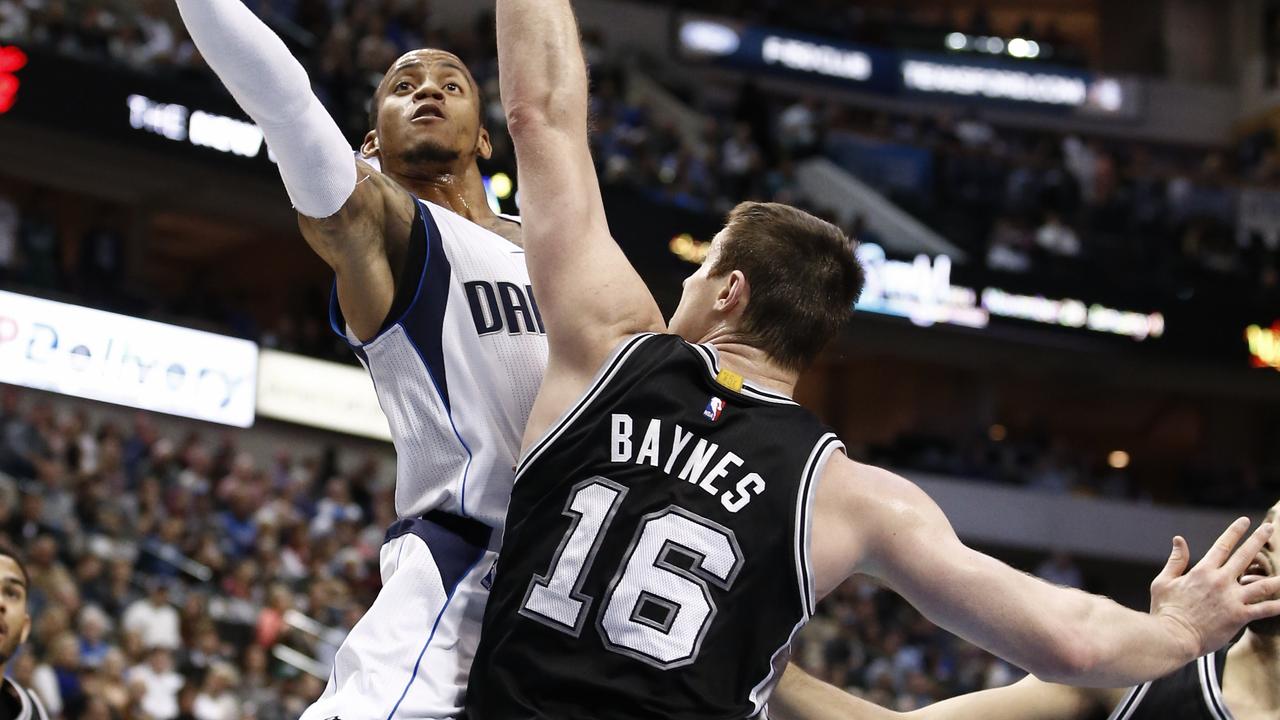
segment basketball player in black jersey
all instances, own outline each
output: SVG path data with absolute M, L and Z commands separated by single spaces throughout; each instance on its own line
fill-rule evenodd
M 0 716 L 0 720 L 47 720 L 48 716 L 37 695 L 30 690 L 19 685 L 12 679 L 4 676 L 8 664 L 28 637 L 32 624 L 28 609 L 29 577 L 22 561 L 14 550 L 0 544 L 0 679 Z
M 1270 534 L 1268 525 L 1241 545 L 1249 520 L 1235 522 L 1202 561 L 1185 574 L 1169 569 L 1153 583 L 1153 613 L 1135 613 L 1103 598 L 1052 586 L 963 546 L 933 501 L 902 477 L 846 459 L 835 437 L 789 399 L 798 374 L 840 328 L 863 282 L 847 240 L 836 227 L 787 206 L 751 203 L 736 208 L 700 270 L 686 280 L 682 299 L 668 329 L 647 289 L 610 236 L 587 142 L 587 77 L 569 0 L 497 0 L 501 91 L 520 170 L 527 262 L 548 332 L 549 365 L 528 426 L 467 700 L 471 720 L 543 718 L 744 718 L 762 714 L 794 633 L 807 621 L 817 600 L 853 573 L 871 574 L 899 592 L 938 624 L 1048 679 L 1111 687 L 1156 678 L 1227 642 L 1246 622 L 1280 613 L 1280 578 L 1241 586 L 1235 582 Z
M 1239 640 L 1154 681 L 1126 689 L 1086 689 L 1048 683 L 1030 676 L 1010 686 L 951 698 L 910 713 L 897 713 L 881 708 L 819 681 L 794 668 L 789 667 L 769 709 L 773 720 L 1020 720 L 1263 720 L 1280 719 L 1280 622 L 1275 617 L 1252 622 Z M 1276 530 L 1242 576 L 1241 584 L 1249 584 L 1280 574 L 1280 530 Z M 1280 501 L 1267 510 L 1265 521 L 1274 522 L 1280 515 Z

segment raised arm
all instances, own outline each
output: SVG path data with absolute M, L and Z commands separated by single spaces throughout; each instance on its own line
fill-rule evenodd
M 793 665 L 788 667 L 769 702 L 769 718 L 775 720 L 1087 720 L 1118 703 L 1123 691 L 1082 689 L 1042 682 L 1031 675 L 1009 686 L 956 696 L 908 713 L 895 712 L 861 699 L 817 679 Z
M 651 295 L 610 234 L 587 141 L 588 78 L 575 19 L 568 0 L 497 0 L 496 17 L 501 95 L 517 157 L 526 261 L 548 332 L 549 362 L 543 393 L 576 395 L 623 337 L 639 332 L 665 330 L 665 324 Z
M 403 190 L 365 163 L 358 163 L 345 137 L 311 90 L 308 75 L 281 40 L 239 0 L 176 0 L 182 19 L 199 51 L 245 112 L 256 122 L 278 161 L 278 167 L 308 244 L 335 270 L 344 314 L 357 334 L 367 337 L 377 330 L 393 302 L 394 277 L 387 259 L 386 238 L 407 240 L 413 217 L 413 201 Z
M 1280 592 L 1280 577 L 1241 586 L 1237 580 L 1268 539 L 1271 527 L 1264 525 L 1237 548 L 1249 525 L 1245 517 L 1235 522 L 1196 566 L 1187 572 L 1189 552 L 1184 541 L 1176 538 L 1170 561 L 1152 585 L 1152 613 L 1131 611 L 1106 598 L 1050 584 L 964 546 L 937 505 L 915 485 L 889 472 L 837 456 L 830 462 L 817 491 L 812 555 L 819 593 L 827 592 L 855 571 L 879 578 L 937 624 L 1048 681 L 1095 687 L 1123 687 L 1160 677 L 1223 645 L 1247 622 L 1280 613 L 1280 601 L 1266 600 Z

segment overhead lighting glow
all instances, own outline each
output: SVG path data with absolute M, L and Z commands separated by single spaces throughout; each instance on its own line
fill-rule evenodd
M 500 172 L 493 175 L 491 179 L 491 186 L 495 195 L 500 199 L 504 200 L 510 197 L 513 189 L 513 182 L 507 174 Z
M 738 50 L 740 43 L 739 35 L 733 28 L 720 23 L 708 21 L 692 21 L 684 24 L 680 30 L 680 40 L 684 48 L 691 51 L 713 55 L 730 55 Z
M 968 38 L 965 34 L 958 32 L 952 32 L 947 35 L 945 41 L 946 45 L 949 49 L 958 51 L 965 49 L 968 45 Z
M 1276 321 L 1270 328 L 1265 328 L 1258 325 L 1251 325 L 1246 329 L 1245 336 L 1247 341 L 1252 364 L 1258 368 L 1269 367 L 1280 371 L 1280 321 Z
M 1118 469 L 1123 469 L 1129 466 L 1130 462 L 1130 456 L 1125 450 L 1116 450 L 1109 453 L 1108 458 L 1108 464 L 1111 468 Z

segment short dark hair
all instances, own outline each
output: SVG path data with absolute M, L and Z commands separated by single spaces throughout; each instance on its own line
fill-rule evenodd
M 0 557 L 8 557 L 17 565 L 22 575 L 24 586 L 29 594 L 31 585 L 29 573 L 24 559 L 18 550 L 5 541 L 0 541 Z
M 487 128 L 486 110 L 487 106 L 484 88 L 471 72 L 464 63 L 463 67 L 475 91 L 479 121 L 478 126 L 481 130 Z M 382 92 L 387 79 L 392 74 L 389 69 L 382 81 L 380 81 L 371 98 L 368 113 L 368 131 L 376 131 L 380 108 L 380 103 Z
M 795 371 L 806 369 L 843 326 L 864 286 L 864 271 L 854 255 L 851 240 L 834 225 L 791 206 L 777 203 L 743 202 L 731 211 L 715 265 L 709 271 L 716 278 L 737 269 L 743 273 L 750 285 L 750 297 L 739 332 L 743 341 L 764 351 L 776 362 Z

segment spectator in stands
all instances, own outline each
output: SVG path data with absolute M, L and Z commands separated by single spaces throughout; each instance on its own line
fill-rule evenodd
M 129 606 L 125 612 L 122 621 L 123 631 L 137 634 L 140 638 L 143 646 L 148 649 L 161 648 L 173 651 L 181 646 L 178 611 L 170 604 L 170 580 L 155 578 L 149 581 L 148 595 Z
M 17 272 L 19 259 L 18 252 L 19 236 L 18 232 L 21 219 L 19 208 L 12 198 L 0 192 L 0 282 L 10 282 L 14 280 Z M 10 0 L 0 0 L 0 37 L 4 37 L 3 16 L 4 3 Z
M 1030 247 L 1031 243 L 1027 233 L 1015 219 L 1003 217 L 997 220 L 989 241 L 986 263 L 990 269 L 1023 274 L 1031 269 Z
M 159 720 L 172 720 L 179 715 L 178 696 L 186 681 L 175 671 L 171 651 L 164 647 L 156 646 L 149 651 L 145 662 L 134 666 L 127 674 L 128 681 L 133 690 L 134 697 L 138 698 L 138 706 L 149 717 Z
M 790 158 L 803 158 L 816 152 L 819 148 L 820 116 L 820 107 L 816 98 L 808 97 L 788 105 L 777 118 L 778 140 L 781 148 Z
M 239 720 L 240 703 L 233 689 L 239 684 L 238 675 L 234 667 L 224 662 L 219 662 L 211 667 L 199 692 L 195 697 L 192 708 L 192 715 L 198 720 Z
M 32 678 L 34 690 L 38 693 L 52 715 L 57 716 L 64 714 L 71 717 L 77 716 L 86 697 L 80 679 L 79 644 L 74 634 L 65 631 L 54 639 L 49 650 L 49 661 L 36 667 Z
M 19 251 L 24 259 L 22 281 L 35 287 L 54 289 L 61 285 L 61 246 L 57 227 L 53 219 L 57 215 L 48 196 L 40 196 L 23 216 L 18 235 Z M 50 8 L 56 7 L 61 0 L 50 0 Z
M 1051 255 L 1072 258 L 1079 257 L 1081 250 L 1080 243 L 1074 231 L 1064 223 L 1059 214 L 1055 210 L 1050 210 L 1045 213 L 1045 221 L 1038 229 L 1035 236 L 1035 243 L 1040 248 Z
M 29 31 L 29 12 L 23 0 L 0 0 L 0 40 L 17 41 L 22 41 L 27 38 Z
M 87 605 L 80 612 L 79 663 L 82 668 L 99 668 L 112 648 L 107 639 L 111 622 L 109 617 L 97 605 Z

